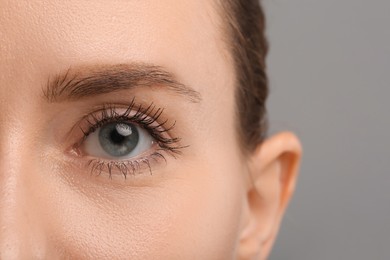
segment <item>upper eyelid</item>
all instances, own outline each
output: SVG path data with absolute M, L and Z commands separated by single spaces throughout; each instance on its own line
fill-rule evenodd
M 147 130 L 157 142 L 165 148 L 171 149 L 172 151 L 176 150 L 180 147 L 185 147 L 180 145 L 181 141 L 181 138 L 174 136 L 171 131 L 176 126 L 176 121 L 171 122 L 166 118 L 159 120 L 165 109 L 159 107 L 152 102 L 148 105 L 136 102 L 134 97 L 129 106 L 121 106 L 110 104 L 103 104 L 103 106 L 93 112 L 86 115 L 76 124 L 83 134 L 83 136 L 74 147 L 80 147 L 90 133 L 94 132 L 99 127 L 108 122 L 115 122 L 116 120 L 123 119 L 130 122 L 135 123 Z M 119 109 L 123 109 L 124 112 L 120 113 L 115 112 Z M 138 114 L 138 118 L 134 116 Z M 107 119 L 109 121 L 102 122 Z M 153 127 L 152 124 L 156 124 Z
M 69 144 L 75 138 L 79 139 L 78 142 L 71 144 L 76 147 L 83 142 L 85 137 L 85 133 L 88 129 L 88 119 L 91 123 L 95 120 L 100 120 L 101 114 L 105 111 L 103 110 L 117 111 L 119 110 L 124 111 L 128 110 L 131 104 L 134 103 L 133 107 L 138 107 L 142 105 L 143 107 L 147 107 L 151 104 L 148 105 L 144 102 L 135 102 L 135 98 L 134 96 L 130 103 L 126 102 L 115 103 L 113 102 L 105 102 L 98 105 L 93 106 L 87 111 L 83 112 L 81 116 L 72 123 L 73 126 L 68 130 L 61 142 Z
M 114 120 L 123 118 L 124 119 L 130 118 L 133 120 L 137 119 L 145 122 L 146 118 L 149 118 L 150 124 L 159 120 L 164 111 L 164 108 L 159 108 L 152 102 L 149 106 L 145 107 L 140 104 L 136 105 L 135 100 L 134 98 L 129 106 L 123 107 L 114 106 L 110 104 L 106 105 L 106 104 L 101 108 L 91 113 L 84 116 L 79 122 L 86 121 L 91 124 L 93 124 L 106 119 Z M 94 123 L 88 122 L 91 118 L 95 121 Z M 122 109 L 123 111 L 121 114 L 116 111 L 119 110 Z M 100 114 L 100 118 L 94 114 Z M 161 124 L 168 121 L 167 119 Z M 109 111 L 110 114 L 107 114 L 107 111 Z

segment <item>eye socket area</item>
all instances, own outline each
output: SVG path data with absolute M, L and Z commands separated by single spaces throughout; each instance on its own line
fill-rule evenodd
M 102 125 L 96 129 L 86 137 L 80 148 L 83 154 L 98 158 L 107 159 L 124 160 L 139 156 L 152 148 L 155 143 L 154 139 L 149 132 L 138 125 L 133 123 L 119 121 L 117 122 L 110 122 Z
M 167 163 L 166 154 L 177 160 L 177 156 L 182 154 L 181 150 L 189 146 L 181 146 L 181 138 L 177 137 L 172 129 L 176 126 L 176 121 L 171 122 L 167 116 L 162 116 L 164 109 L 157 107 L 152 103 L 148 106 L 142 106 L 142 103 L 137 103 L 133 100 L 130 104 L 116 104 L 106 103 L 96 107 L 94 111 L 88 112 L 73 126 L 67 138 L 70 140 L 65 142 L 70 144 L 66 149 L 67 153 L 70 157 L 70 163 L 76 165 L 80 166 L 82 171 L 86 170 L 99 176 L 103 173 L 108 175 L 110 178 L 115 175 L 123 175 L 126 179 L 128 175 L 135 175 L 139 173 L 150 172 L 152 175 L 152 168 L 162 166 Z

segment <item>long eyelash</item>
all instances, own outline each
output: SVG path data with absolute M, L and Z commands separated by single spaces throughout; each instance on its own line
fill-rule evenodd
M 150 174 L 152 174 L 152 169 L 150 164 L 150 160 L 158 161 L 159 160 L 167 161 L 164 155 L 164 152 L 176 158 L 176 155 L 181 155 L 181 149 L 188 147 L 189 146 L 180 146 L 179 143 L 181 139 L 177 137 L 172 137 L 166 136 L 175 126 L 176 122 L 169 124 L 168 120 L 165 120 L 157 124 L 156 123 L 161 117 L 164 111 L 164 108 L 158 108 L 152 103 L 147 107 L 137 106 L 134 98 L 124 112 L 118 114 L 118 108 L 112 105 L 104 105 L 100 111 L 99 109 L 100 115 L 93 114 L 86 116 L 85 119 L 89 126 L 86 130 L 80 128 L 84 136 L 82 142 L 92 133 L 96 131 L 100 127 L 108 123 L 119 122 L 134 123 L 146 130 L 154 139 L 158 145 L 158 147 L 156 151 L 147 157 L 141 158 L 134 160 L 127 160 L 109 161 L 97 159 L 91 159 L 88 164 L 91 168 L 91 174 L 95 172 L 99 175 L 103 172 L 108 172 L 111 179 L 112 177 L 112 171 L 115 169 L 119 171 L 126 179 L 128 175 L 134 175 L 145 165 L 149 170 Z M 134 115 L 130 115 L 133 111 L 136 111 Z

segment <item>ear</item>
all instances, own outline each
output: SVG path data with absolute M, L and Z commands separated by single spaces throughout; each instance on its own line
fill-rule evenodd
M 242 229 L 239 245 L 239 259 L 266 259 L 270 252 L 280 225 L 282 217 L 294 190 L 302 151 L 300 143 L 296 136 L 291 133 L 285 132 L 276 135 L 266 140 L 255 149 L 248 160 L 248 167 L 252 180 L 250 185 L 248 185 L 244 214 L 245 223 Z

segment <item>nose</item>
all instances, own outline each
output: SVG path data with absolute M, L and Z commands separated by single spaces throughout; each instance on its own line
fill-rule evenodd
M 0 259 L 43 259 L 46 255 L 45 223 L 43 223 L 42 215 L 43 213 L 39 206 L 39 194 L 34 179 L 34 164 L 26 161 L 25 150 L 19 148 L 17 143 L 9 141 L 13 139 L 8 135 L 6 141 L 3 136 L 0 141 Z

